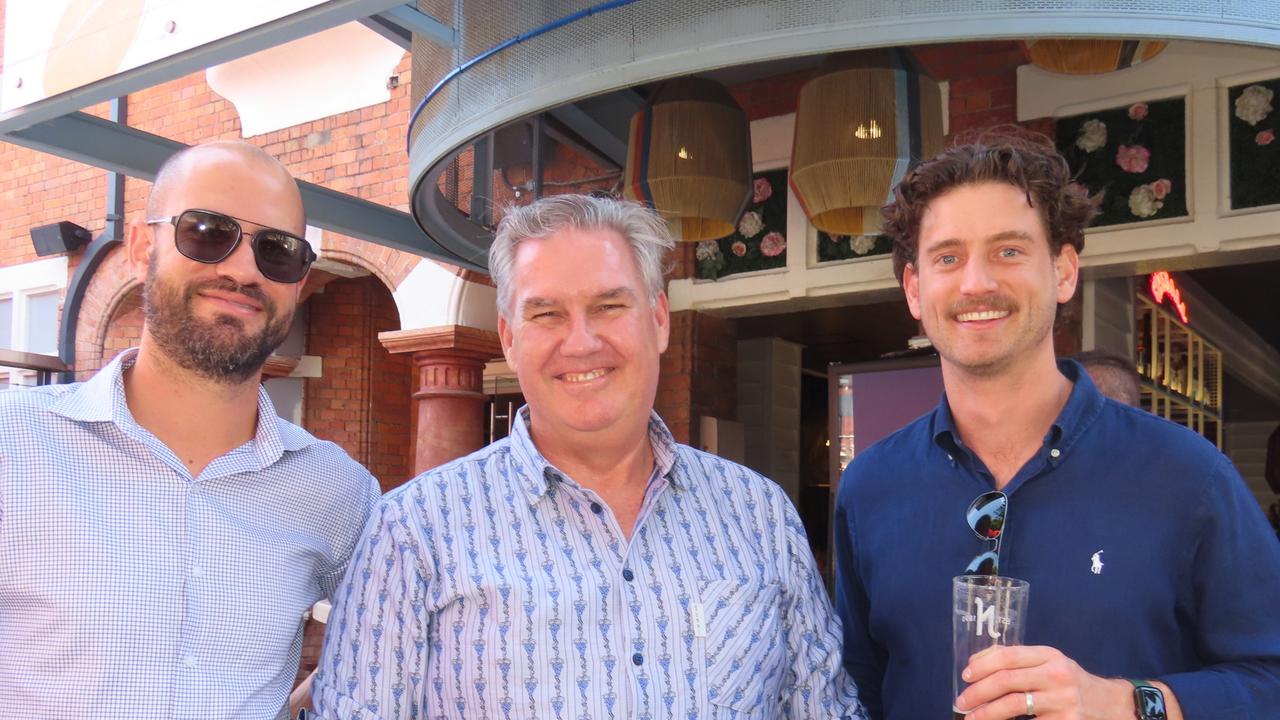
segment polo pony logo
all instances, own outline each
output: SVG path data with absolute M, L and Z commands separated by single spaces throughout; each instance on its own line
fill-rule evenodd
M 1100 550 L 1091 555 L 1091 572 L 1096 575 L 1101 574 L 1104 564 L 1101 557 L 1105 550 Z

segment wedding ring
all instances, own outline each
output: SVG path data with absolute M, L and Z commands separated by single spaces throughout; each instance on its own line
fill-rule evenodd
M 1034 717 L 1036 715 L 1034 705 L 1033 697 L 1031 691 L 1024 692 L 1026 707 L 1026 715 Z

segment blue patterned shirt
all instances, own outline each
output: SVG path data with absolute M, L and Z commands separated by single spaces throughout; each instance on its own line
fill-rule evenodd
M 652 718 L 864 718 L 854 687 L 840 667 L 840 631 L 797 515 L 780 487 L 746 468 L 676 443 L 655 414 L 648 425 L 656 466 L 629 542 L 601 498 L 551 466 L 530 440 L 526 408 L 507 439 L 422 475 L 386 496 L 376 509 L 335 600 L 313 696 L 320 716 L 331 719 L 420 718 L 574 718 L 585 720 Z
M 214 460 L 195 479 L 169 448 L 133 420 L 125 400 L 122 372 L 136 357 L 132 352 L 113 361 L 86 383 L 0 392 L 0 705 L 5 716 L 56 719 L 278 718 L 287 715 L 287 698 L 299 664 L 303 615 L 315 601 L 331 595 L 379 493 L 375 480 L 340 449 L 278 418 L 264 390 L 259 395 L 257 435 L 249 442 Z

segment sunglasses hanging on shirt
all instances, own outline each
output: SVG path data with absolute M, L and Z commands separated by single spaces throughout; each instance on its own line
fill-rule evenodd
M 999 575 L 999 552 L 1008 509 L 1008 497 L 1001 491 L 989 491 L 975 498 L 966 512 L 966 518 L 969 526 L 978 538 L 984 542 L 984 546 L 988 543 L 994 543 L 994 548 L 979 553 L 969 564 L 963 574 L 970 575 Z
M 176 216 L 146 220 L 147 224 L 170 224 L 174 226 L 175 244 L 180 253 L 190 259 L 201 263 L 216 264 L 222 262 L 234 252 L 244 236 L 242 228 L 236 218 L 209 210 L 189 209 Z M 284 231 L 271 228 L 262 228 L 251 236 L 250 243 L 258 270 L 269 280 L 286 284 L 297 283 L 305 277 L 310 266 L 318 257 L 305 239 Z

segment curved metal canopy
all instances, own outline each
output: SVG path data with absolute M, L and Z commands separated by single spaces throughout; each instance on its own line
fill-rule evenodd
M 471 187 L 493 189 L 493 136 L 513 124 L 557 117 L 606 156 L 610 147 L 625 146 L 626 126 L 612 121 L 619 94 L 658 80 L 738 65 L 859 49 L 963 41 L 1057 37 L 1179 38 L 1280 47 L 1280 0 L 1235 1 L 1172 0 L 1156 5 L 1147 0 L 1120 0 L 1104 3 L 1076 0 L 967 0 L 963 2 L 928 2 L 820 0 L 719 0 L 693 4 L 680 0 L 647 0 L 631 3 L 584 0 L 563 3 L 495 0 L 452 5 L 452 23 L 467 30 L 458 47 L 449 51 L 421 40 L 414 43 L 415 113 L 409 130 L 411 206 L 416 220 L 435 241 L 462 261 L 482 265 L 493 232 L 489 229 L 494 209 L 486 204 L 489 193 L 471 193 L 469 213 L 441 191 L 441 179 L 460 158 L 471 161 Z M 494 15 L 505 18 L 501 25 L 485 21 Z

